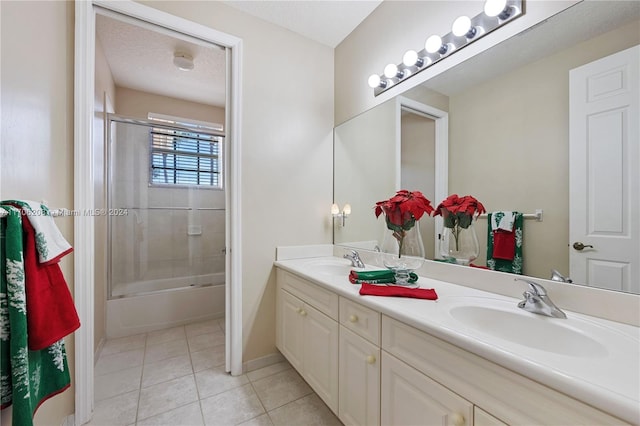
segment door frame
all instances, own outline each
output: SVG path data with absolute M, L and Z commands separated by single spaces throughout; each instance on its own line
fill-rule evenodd
M 435 160 L 434 203 L 439 203 L 439 200 L 444 200 L 448 195 L 448 165 L 449 139 L 448 112 L 439 109 L 403 96 L 397 96 L 395 110 L 395 124 L 396 174 L 395 178 L 396 184 L 396 189 L 401 189 L 401 155 L 401 117 L 403 108 L 408 109 L 417 114 L 426 116 L 435 121 Z M 442 228 L 443 220 L 441 216 L 436 216 L 434 225 L 435 241 L 435 253 L 438 257 L 439 240 L 438 236 L 439 232 Z
M 242 374 L 242 266 L 241 225 L 241 124 L 242 74 L 242 39 L 218 31 L 208 27 L 129 0 L 123 1 L 93 0 L 89 1 L 75 0 L 74 98 L 74 210 L 85 213 L 74 217 L 74 295 L 76 306 L 82 325 L 75 335 L 75 424 L 87 423 L 92 417 L 94 400 L 94 222 L 91 213 L 95 208 L 93 169 L 93 137 L 95 70 L 95 29 L 96 7 L 103 8 L 229 48 L 231 61 L 228 82 L 227 143 L 227 204 L 226 214 L 228 250 L 225 287 L 226 325 L 226 369 L 233 375 Z

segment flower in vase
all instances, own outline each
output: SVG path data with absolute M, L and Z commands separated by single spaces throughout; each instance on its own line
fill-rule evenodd
M 440 203 L 436 209 L 434 216 L 441 215 L 443 219 L 444 226 L 451 229 L 456 243 L 456 250 L 458 243 L 458 236 L 461 229 L 467 229 L 471 224 L 473 219 L 486 212 L 485 207 L 477 199 L 472 196 L 468 195 L 460 197 L 456 194 L 452 194 Z
M 400 248 L 399 253 L 399 257 L 402 252 L 402 245 L 407 231 L 411 229 L 424 214 L 430 215 L 434 210 L 429 200 L 419 191 L 415 191 L 399 190 L 394 196 L 387 200 L 377 202 L 375 206 L 375 214 L 377 218 L 384 212 L 387 228 L 393 232 L 393 236 L 398 242 Z

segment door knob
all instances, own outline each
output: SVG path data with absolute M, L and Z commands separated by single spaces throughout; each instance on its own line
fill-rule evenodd
M 591 245 L 586 245 L 581 242 L 576 242 L 573 244 L 573 248 L 576 250 L 580 251 L 584 249 L 585 248 L 593 248 L 593 246 Z

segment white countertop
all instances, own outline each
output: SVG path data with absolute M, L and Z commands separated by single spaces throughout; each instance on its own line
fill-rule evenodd
M 504 307 L 519 312 L 517 299 L 424 277 L 419 278 L 418 283 L 421 288 L 434 288 L 439 296 L 437 301 L 397 297 L 359 296 L 360 285 L 351 284 L 346 276 L 321 273 L 309 266 L 321 262 L 339 262 L 347 260 L 335 257 L 323 257 L 275 261 L 276 266 L 300 276 L 342 296 L 362 304 L 491 361 L 633 424 L 640 424 L 640 328 L 568 311 L 566 320 L 525 313 L 537 317 L 542 321 L 564 321 L 563 325 L 584 334 L 584 330 L 588 330 L 589 337 L 603 345 L 607 350 L 584 354 L 554 352 L 516 343 L 484 332 L 477 326 L 471 327 L 453 317 L 450 312 L 453 307 L 466 305 L 470 303 Z

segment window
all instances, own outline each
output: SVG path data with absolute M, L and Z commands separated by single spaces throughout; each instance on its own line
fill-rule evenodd
M 156 185 L 199 186 L 222 189 L 222 148 L 224 137 L 218 135 L 197 131 L 203 126 L 197 125 L 192 125 L 193 131 L 167 127 L 152 127 L 150 131 L 150 150 L 151 156 L 150 185 Z M 181 125 L 188 124 L 181 122 L 173 122 Z M 169 120 L 158 120 L 166 123 Z

